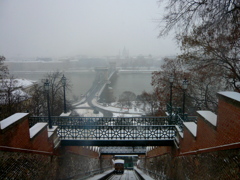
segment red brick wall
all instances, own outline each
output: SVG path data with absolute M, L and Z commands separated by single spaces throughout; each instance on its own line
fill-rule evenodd
M 53 150 L 53 143 L 48 139 L 48 135 L 47 128 L 46 126 L 42 131 L 30 140 L 31 145 L 31 149 L 36 150 L 43 151 L 52 152 Z
M 26 115 L 26 116 L 0 131 L 0 146 L 4 147 L 5 146 L 10 147 L 19 148 L 27 150 L 27 149 L 32 150 L 42 151 L 53 152 L 53 139 L 49 139 L 48 136 L 47 127 L 46 127 L 37 134 L 34 138 L 30 139 L 28 115 Z
M 172 147 L 172 154 L 178 155 L 182 155 L 188 153 L 190 154 L 220 150 L 235 148 L 239 148 L 240 136 L 240 102 L 232 99 L 221 94 L 218 94 L 219 99 L 218 108 L 217 122 L 217 126 L 214 126 L 209 122 L 199 115 L 197 125 L 197 135 L 195 138 L 186 127 L 184 127 L 183 134 L 183 138 L 179 137 L 179 148 L 177 151 L 175 147 Z M 165 154 L 162 152 L 164 147 L 160 147 L 161 151 L 157 150 L 160 148 L 156 148 L 148 152 L 149 156 L 155 156 Z M 170 152 L 166 150 L 165 153 Z
M 212 125 L 201 117 L 199 115 L 197 123 L 197 135 L 196 140 L 195 149 L 200 149 L 209 147 L 213 147 L 217 145 L 217 141 L 218 133 L 216 130 L 216 127 Z
M 196 149 L 196 138 L 191 134 L 189 130 L 186 129 L 186 127 L 182 128 L 184 129 L 183 136 L 184 138 L 181 139 L 180 144 L 180 148 L 181 152 L 191 151 Z
M 14 124 L 2 130 L 0 130 L 0 145 L 3 146 L 7 146 L 19 148 L 30 148 L 31 144 L 29 142 L 30 137 L 29 130 L 29 126 L 28 119 L 26 118 L 20 120 Z
M 157 147 L 147 153 L 147 157 L 152 157 L 159 156 L 164 154 L 172 152 L 171 151 L 171 147 L 169 146 L 160 146 L 158 147 Z
M 81 146 L 66 146 L 65 149 L 65 151 L 80 155 L 87 156 L 95 158 L 98 158 L 99 157 L 99 153 L 89 149 L 90 148 L 88 148 Z
M 217 126 L 217 130 L 219 134 L 218 143 L 219 145 L 223 144 L 227 144 L 231 143 L 238 142 L 240 141 L 240 132 L 239 134 L 240 128 L 240 102 L 237 102 L 228 98 L 224 97 L 220 95 L 219 98 L 218 118 Z

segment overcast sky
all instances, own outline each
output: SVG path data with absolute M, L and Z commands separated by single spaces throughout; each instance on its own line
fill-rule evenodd
M 157 0 L 0 0 L 0 55 L 7 57 L 56 57 L 80 55 L 95 56 L 116 56 L 125 47 L 129 52 L 130 56 L 142 55 L 163 56 L 175 55 L 178 51 L 176 44 L 171 36 L 161 39 L 157 38 L 159 31 L 158 24 L 153 19 L 160 19 L 163 9 L 158 6 Z

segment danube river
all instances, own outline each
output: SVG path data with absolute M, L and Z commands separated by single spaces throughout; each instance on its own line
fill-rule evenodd
M 131 91 L 138 95 L 144 90 L 148 92 L 152 91 L 151 80 L 151 71 L 133 72 L 120 71 L 116 80 L 116 82 L 112 82 L 111 85 L 113 88 L 115 97 L 119 97 L 119 95 L 125 91 Z M 91 87 L 96 75 L 94 70 L 90 71 L 74 72 L 66 72 L 64 73 L 67 79 L 70 80 L 72 87 L 72 92 L 68 92 L 68 97 L 71 98 L 74 96 L 80 97 L 81 94 L 85 94 L 88 90 Z M 43 76 L 47 74 L 47 72 L 11 72 L 15 77 L 16 78 L 24 78 L 32 80 L 39 81 L 46 78 Z

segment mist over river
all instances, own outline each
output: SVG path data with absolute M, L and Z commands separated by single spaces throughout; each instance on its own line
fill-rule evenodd
M 144 90 L 148 92 L 152 91 L 151 80 L 151 71 L 136 72 L 132 72 L 120 71 L 116 80 L 116 81 L 111 83 L 111 85 L 114 91 L 114 96 L 118 98 L 120 94 L 124 92 L 125 91 L 131 91 L 135 93 L 137 95 L 141 94 Z M 71 99 L 75 96 L 80 97 L 81 94 L 85 94 L 90 88 L 91 87 L 96 75 L 96 73 L 93 69 L 89 71 L 69 72 L 64 72 L 64 74 L 69 81 L 70 79 L 70 81 L 72 85 L 72 92 L 68 92 L 67 96 Z M 49 72 L 17 72 L 11 71 L 11 74 L 13 74 L 15 78 L 24 78 L 37 81 L 41 81 L 41 79 L 45 79 L 44 76 Z

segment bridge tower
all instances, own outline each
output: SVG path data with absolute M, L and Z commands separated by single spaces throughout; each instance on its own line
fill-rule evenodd
M 110 70 L 112 72 L 116 70 L 116 62 L 109 62 Z
M 96 67 L 95 70 L 97 73 L 96 74 L 96 78 L 98 81 L 99 82 L 107 82 L 108 80 L 108 68 L 106 67 Z

